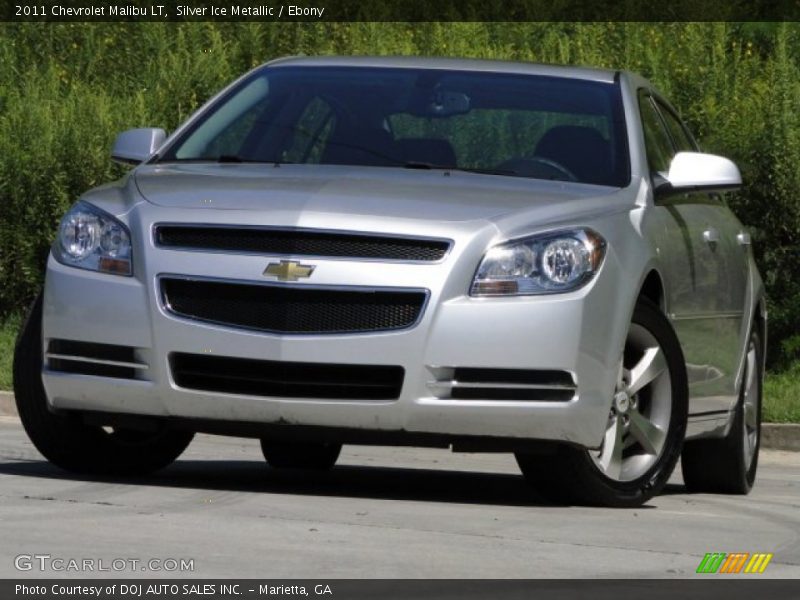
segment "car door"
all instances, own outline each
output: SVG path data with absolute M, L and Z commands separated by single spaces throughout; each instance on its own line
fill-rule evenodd
M 667 280 L 667 303 L 669 314 L 684 351 L 690 394 L 690 415 L 728 411 L 735 399 L 735 381 L 740 349 L 740 334 L 745 296 L 746 266 L 737 247 L 736 226 L 731 221 L 732 215 L 717 194 L 693 193 L 656 198 L 656 211 L 662 226 L 662 268 Z M 644 90 L 639 99 L 651 172 L 666 174 L 673 156 L 679 151 L 696 151 L 696 146 L 683 125 L 667 104 Z
M 721 194 L 708 194 L 707 210 L 711 229 L 717 229 L 719 241 L 709 246 L 723 267 L 719 273 L 722 278 L 718 283 L 721 291 L 722 313 L 743 319 L 747 302 L 749 250 L 750 238 L 742 224 L 728 207 Z M 655 102 L 678 151 L 697 151 L 697 146 L 679 117 L 659 99 L 655 97 Z

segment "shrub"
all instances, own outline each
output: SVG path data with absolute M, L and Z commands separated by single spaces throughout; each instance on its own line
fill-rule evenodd
M 746 184 L 742 193 L 729 199 L 733 210 L 754 229 L 755 253 L 766 282 L 770 301 L 770 364 L 781 366 L 800 356 L 800 278 L 798 274 L 800 222 L 800 168 L 800 24 L 796 23 L 413 23 L 202 23 L 63 24 L 0 23 L 0 316 L 17 311 L 35 294 L 41 282 L 44 259 L 61 213 L 86 189 L 122 174 L 108 159 L 108 151 L 117 131 L 148 124 L 172 129 L 208 97 L 239 74 L 273 57 L 290 54 L 414 54 L 502 58 L 632 69 L 646 75 L 674 101 L 706 150 L 729 156 L 740 164 Z

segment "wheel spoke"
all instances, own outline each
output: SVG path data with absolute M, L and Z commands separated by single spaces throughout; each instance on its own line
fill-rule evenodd
M 599 461 L 601 468 L 609 478 L 615 479 L 619 479 L 622 467 L 622 456 L 624 447 L 623 440 L 624 429 L 620 417 L 614 417 L 612 422 L 605 435 L 602 452 Z
M 756 354 L 754 350 L 749 350 L 746 359 L 746 373 L 744 393 L 745 393 L 745 399 L 753 393 L 754 389 L 757 368 L 756 361 Z
M 632 410 L 629 414 L 630 420 L 630 433 L 641 445 L 648 454 L 657 455 L 663 446 L 666 435 L 665 431 L 636 410 Z
M 757 371 L 756 358 L 756 352 L 751 347 L 746 356 L 746 368 L 745 379 L 743 395 L 744 420 L 748 429 L 752 430 L 757 427 L 757 389 L 754 387 L 758 385 L 755 380 Z
M 647 349 L 641 359 L 630 371 L 631 380 L 627 392 L 632 396 L 654 380 L 657 377 L 668 367 L 663 353 L 660 348 L 656 346 Z
M 756 406 L 752 403 L 745 402 L 744 407 L 744 420 L 746 425 L 748 429 L 752 430 L 757 427 L 757 411 Z

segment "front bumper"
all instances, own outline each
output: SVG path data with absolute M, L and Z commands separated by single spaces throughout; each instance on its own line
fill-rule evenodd
M 166 273 L 248 279 L 260 274 L 266 263 L 264 257 L 219 255 L 209 261 L 187 252 L 170 252 L 142 246 L 136 277 L 129 278 L 77 270 L 49 260 L 45 288 L 43 326 L 44 348 L 53 338 L 134 347 L 137 361 L 147 366 L 130 379 L 59 372 L 45 363 L 42 381 L 53 409 L 237 422 L 307 426 L 399 433 L 557 441 L 598 448 L 605 431 L 627 319 L 624 309 L 608 310 L 613 305 L 615 260 L 611 252 L 597 278 L 587 287 L 573 293 L 550 296 L 478 299 L 465 296 L 463 281 L 469 280 L 475 259 L 463 260 L 456 254 L 440 265 L 384 265 L 355 283 L 423 287 L 431 291 L 428 305 L 419 323 L 413 328 L 392 332 L 339 335 L 276 335 L 235 329 L 181 319 L 166 313 L 156 288 L 159 275 Z M 406 373 L 397 400 L 268 397 L 192 390 L 177 386 L 169 364 L 173 353 L 297 362 L 401 366 Z M 458 399 L 442 395 L 442 381 L 457 367 L 552 370 L 571 374 L 578 386 L 570 400 Z M 344 272 L 364 273 L 358 264 L 345 261 L 320 262 L 315 283 L 322 285 L 340 283 Z

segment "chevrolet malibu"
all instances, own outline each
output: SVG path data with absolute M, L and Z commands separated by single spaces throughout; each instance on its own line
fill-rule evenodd
M 751 238 L 720 195 L 741 186 L 740 172 L 730 160 L 702 152 L 675 110 L 646 80 L 629 72 L 437 58 L 284 58 L 257 68 L 221 91 L 168 138 L 162 129 L 133 129 L 118 136 L 111 158 L 136 165 L 124 179 L 86 192 L 64 216 L 48 260 L 45 284 L 20 333 L 14 365 L 16 401 L 27 434 L 46 459 L 70 471 L 119 475 L 146 473 L 174 462 L 198 432 L 259 438 L 267 463 L 275 468 L 326 469 L 334 466 L 343 444 L 411 445 L 514 454 L 525 478 L 551 501 L 620 506 L 639 506 L 662 489 L 680 457 L 688 490 L 746 494 L 754 483 L 758 458 L 766 316 L 763 286 L 751 254 Z

